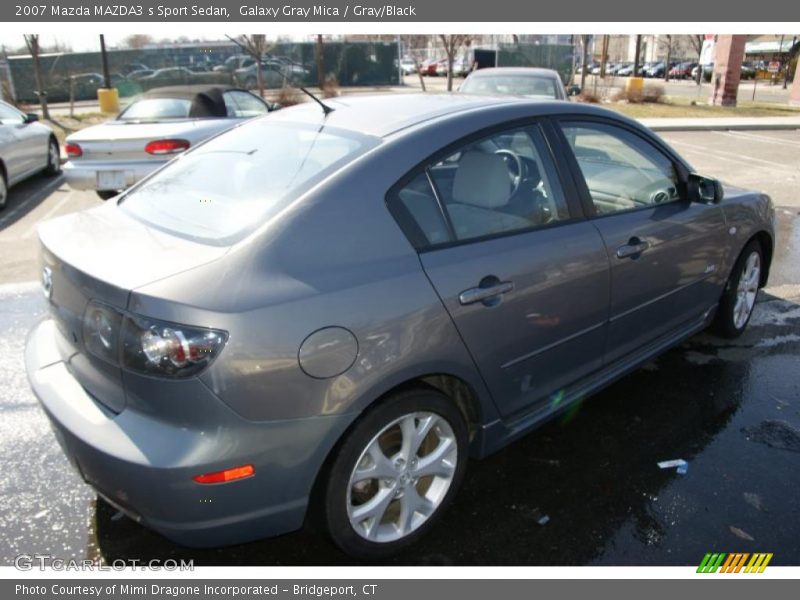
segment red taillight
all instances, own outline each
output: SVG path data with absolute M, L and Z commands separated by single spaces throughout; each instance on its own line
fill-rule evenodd
M 149 154 L 156 155 L 162 155 L 178 153 L 187 150 L 190 146 L 189 141 L 181 139 L 163 139 L 149 142 L 145 147 L 145 151 Z
M 66 155 L 73 158 L 82 156 L 83 152 L 81 147 L 77 144 L 73 143 L 65 143 L 64 148 Z
M 254 465 L 248 464 L 221 471 L 195 476 L 191 479 L 198 483 L 205 484 L 223 483 L 250 477 L 255 474 Z

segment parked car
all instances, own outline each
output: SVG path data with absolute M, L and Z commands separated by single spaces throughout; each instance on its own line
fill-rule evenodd
M 414 60 L 409 58 L 405 58 L 400 61 L 399 66 L 402 71 L 403 75 L 408 75 L 415 74 L 417 71 L 416 64 Z
M 671 68 L 669 72 L 669 77 L 677 79 L 686 79 L 692 77 L 692 70 L 699 64 L 695 62 L 684 62 L 676 65 Z
M 134 184 L 185 150 L 249 118 L 264 115 L 274 107 L 247 91 L 227 86 L 200 86 L 157 87 L 142 95 L 121 112 L 117 118 L 102 124 L 80 130 L 66 137 L 65 151 L 69 159 L 64 168 L 65 180 L 71 188 L 79 190 L 95 190 L 101 198 L 108 199 Z
M 746 80 L 750 79 L 754 79 L 756 75 L 756 68 L 753 63 L 745 62 L 741 64 L 740 78 Z
M 200 72 L 194 71 L 186 67 L 170 67 L 156 70 L 153 74 L 138 78 L 137 82 L 146 90 L 158 87 L 181 85 L 210 84 L 224 84 L 230 80 L 224 73 L 206 72 Z
M 29 381 L 71 462 L 102 497 L 139 522 L 186 546 L 217 546 L 286 533 L 314 518 L 343 550 L 374 561 L 407 547 L 430 531 L 456 495 L 469 460 L 498 450 L 710 324 L 726 338 L 743 333 L 768 274 L 774 239 L 774 211 L 769 197 L 704 178 L 650 130 L 616 112 L 585 104 L 451 94 L 382 94 L 334 99 L 304 103 L 235 128 L 186 153 L 114 202 L 40 225 L 42 279 L 51 314 L 29 333 L 25 359 Z M 502 495 L 502 477 L 490 494 Z
M 38 116 L 34 113 L 24 113 L 7 103 L 0 100 L 0 210 L 5 209 L 8 199 L 9 188 L 32 176 L 42 172 L 48 175 L 55 175 L 61 172 L 59 144 L 53 132 L 48 126 L 38 122 Z
M 262 62 L 262 76 L 265 88 L 279 88 L 287 84 L 302 84 L 310 72 L 301 65 L 286 61 L 270 59 Z M 246 89 L 256 89 L 258 84 L 257 73 L 257 65 L 254 60 L 251 65 L 236 70 L 233 75 L 234 83 Z
M 151 69 L 141 69 L 139 70 L 135 70 L 128 73 L 127 78 L 131 81 L 135 81 L 144 77 L 147 77 L 154 74 L 156 72 Z
M 633 74 L 634 67 L 633 63 L 627 63 L 621 67 L 617 70 L 616 75 L 624 77 L 632 76 Z
M 481 69 L 471 73 L 459 87 L 459 93 L 486 95 L 515 95 L 531 98 L 567 100 L 568 96 L 560 76 L 556 71 L 549 69 L 517 67 L 503 67 Z
M 611 65 L 607 71 L 608 74 L 613 75 L 619 75 L 621 70 L 632 67 L 632 63 L 617 63 L 612 65 Z
M 702 70 L 703 79 L 710 82 L 714 67 L 714 63 L 707 63 L 709 64 L 698 65 L 693 68 L 691 73 L 693 79 L 697 79 L 698 74 L 698 70 Z
M 255 59 L 251 56 L 242 54 L 232 56 L 226 59 L 221 65 L 217 65 L 212 68 L 212 71 L 231 74 L 238 69 L 250 66 L 255 63 Z
M 420 69 L 423 75 L 428 76 L 435 76 L 437 73 L 437 69 L 440 62 L 439 60 L 427 60 L 423 62 Z

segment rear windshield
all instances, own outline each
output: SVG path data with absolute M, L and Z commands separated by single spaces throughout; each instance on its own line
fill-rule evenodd
M 377 144 L 377 139 L 352 132 L 326 127 L 282 121 L 277 122 L 265 117 L 236 128 L 179 157 L 124 196 L 120 203 L 125 211 L 142 221 L 163 230 L 198 241 L 220 245 L 232 243 L 242 238 L 275 215 L 301 194 Z
M 148 121 L 166 119 L 181 119 L 189 117 L 192 102 L 188 99 L 166 98 L 154 98 L 152 99 L 143 99 L 135 102 L 123 111 L 116 119 L 126 121 L 126 120 L 137 121 L 146 120 Z
M 530 75 L 498 75 L 496 76 L 481 76 L 468 78 L 462 85 L 459 91 L 472 94 L 509 95 L 516 95 L 537 98 L 544 98 L 555 99 L 559 98 L 555 78 Z

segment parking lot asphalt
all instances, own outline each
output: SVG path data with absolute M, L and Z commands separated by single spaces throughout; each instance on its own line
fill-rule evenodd
M 663 136 L 700 171 L 737 185 L 765 190 L 775 199 L 779 223 L 778 246 L 768 288 L 763 291 L 747 333 L 732 343 L 701 334 L 577 406 L 574 410 L 487 459 L 470 463 L 465 483 L 451 510 L 426 540 L 388 564 L 457 565 L 697 565 L 706 552 L 773 552 L 773 565 L 800 564 L 800 351 L 800 132 L 672 133 Z M 101 500 L 73 473 L 50 432 L 47 421 L 28 388 L 22 354 L 26 333 L 46 309 L 37 282 L 35 226 L 40 220 L 100 203 L 92 194 L 67 190 L 60 179 L 37 178 L 12 190 L 7 208 L 0 216 L 0 388 L 0 564 L 10 564 L 19 553 L 48 553 L 60 558 L 111 560 L 194 559 L 196 565 L 332 565 L 353 563 L 319 535 L 306 531 L 241 546 L 203 551 L 181 548 L 118 514 Z M 684 459 L 689 463 L 686 475 L 656 466 L 659 460 Z

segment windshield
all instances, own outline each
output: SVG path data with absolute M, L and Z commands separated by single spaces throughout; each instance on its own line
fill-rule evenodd
M 531 97 L 555 99 L 559 98 L 555 78 L 531 75 L 494 75 L 488 76 L 469 77 L 462 85 L 460 91 L 465 93 L 476 94 L 503 95 L 517 95 Z
M 139 121 L 146 120 L 148 121 L 166 119 L 183 119 L 189 117 L 191 106 L 191 101 L 187 99 L 167 98 L 155 98 L 151 99 L 145 99 L 135 102 L 125 109 L 116 119 L 126 121 Z
M 347 131 L 314 125 L 286 122 L 273 122 L 267 117 L 236 128 L 181 156 L 123 197 L 121 207 L 136 218 L 160 229 L 199 241 L 221 245 L 237 241 L 274 216 L 305 191 L 377 144 L 377 139 Z

